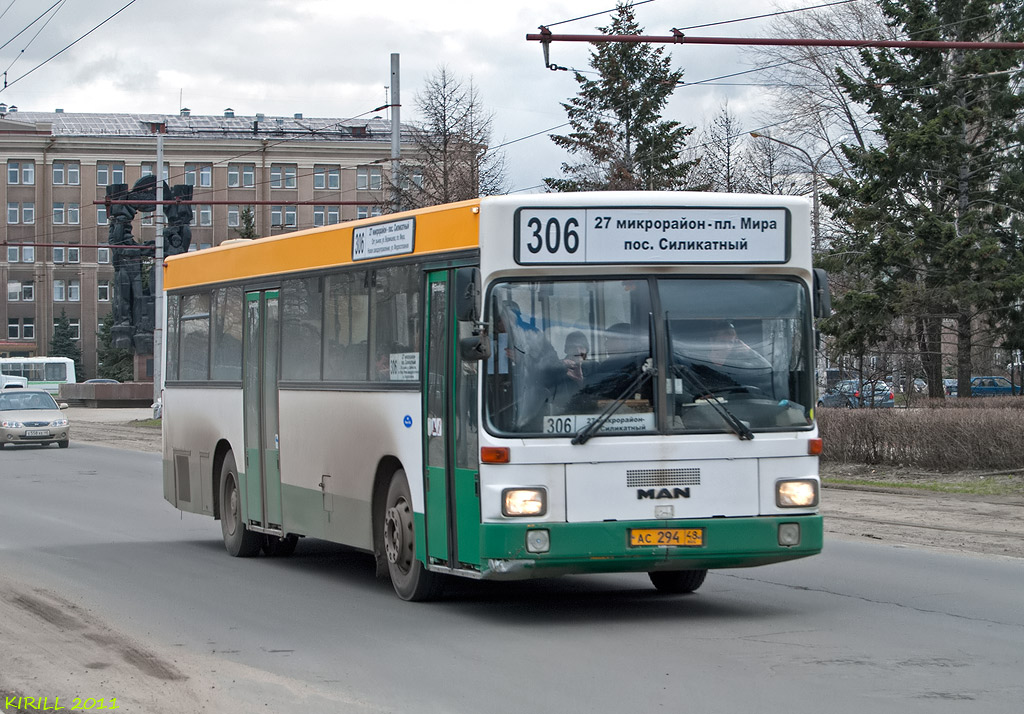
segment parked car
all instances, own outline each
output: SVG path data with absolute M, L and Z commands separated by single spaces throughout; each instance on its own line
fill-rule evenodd
M 121 383 L 118 380 L 109 378 L 94 378 L 83 381 L 87 384 L 94 383 L 104 383 L 117 384 Z
M 819 407 L 874 408 L 890 408 L 894 406 L 894 398 L 893 387 L 884 381 L 867 381 L 863 385 L 857 380 L 844 380 L 835 384 L 820 395 L 817 403 Z
M 56 442 L 60 448 L 67 448 L 69 444 L 70 425 L 66 415 L 61 411 L 68 408 L 67 404 L 57 404 L 49 393 L 43 390 L 23 388 L 13 389 L 8 388 L 0 391 L 0 449 L 9 444 L 36 444 L 47 445 Z
M 989 396 L 1009 396 L 1014 393 L 1013 384 L 1008 378 L 999 376 L 977 376 L 971 378 L 971 395 L 980 397 Z
M 958 396 L 958 381 L 955 379 L 943 379 L 944 392 L 946 396 L 953 397 Z

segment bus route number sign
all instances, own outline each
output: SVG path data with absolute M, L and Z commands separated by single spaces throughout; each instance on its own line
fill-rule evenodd
M 790 213 L 787 208 L 697 207 L 664 207 L 618 208 L 599 207 L 566 209 L 523 208 L 517 209 L 515 224 L 515 259 L 520 265 L 547 264 L 688 263 L 693 264 L 746 263 L 785 263 L 789 258 Z

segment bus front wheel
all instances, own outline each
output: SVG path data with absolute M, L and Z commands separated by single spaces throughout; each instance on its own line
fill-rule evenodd
M 416 557 L 416 550 L 414 517 L 410 491 L 404 470 L 399 469 L 392 475 L 385 502 L 383 525 L 383 539 L 389 574 L 393 587 L 400 598 L 407 601 L 425 601 L 436 597 L 440 590 L 440 576 L 427 570 Z
M 246 528 L 242 517 L 243 507 L 238 482 L 237 470 L 233 454 L 230 452 L 225 455 L 221 470 L 221 497 L 220 506 L 222 533 L 225 546 L 229 554 L 236 557 L 251 557 L 257 555 L 265 541 L 263 536 Z
M 691 593 L 697 590 L 703 583 L 707 574 L 707 569 L 699 569 L 697 570 L 667 571 L 654 571 L 649 573 L 650 580 L 656 589 L 662 592 L 676 594 Z

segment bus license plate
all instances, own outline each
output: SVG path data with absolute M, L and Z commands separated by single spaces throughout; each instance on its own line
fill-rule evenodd
M 50 432 L 45 429 L 29 429 L 24 433 L 28 437 L 32 437 L 49 436 Z
M 665 528 L 661 529 L 630 529 L 630 546 L 681 546 L 685 547 L 700 546 L 704 545 L 704 530 L 700 528 Z

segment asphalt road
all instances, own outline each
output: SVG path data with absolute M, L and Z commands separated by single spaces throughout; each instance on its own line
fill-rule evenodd
M 765 568 L 713 572 L 700 592 L 689 596 L 659 596 L 643 575 L 593 576 L 508 584 L 458 582 L 440 603 L 409 604 L 395 598 L 386 582 L 376 581 L 369 557 L 319 541 L 302 541 L 292 559 L 232 559 L 224 553 L 216 521 L 178 512 L 162 500 L 157 455 L 73 442 L 71 449 L 3 450 L 0 464 L 0 691 L 34 697 L 116 698 L 123 712 L 505 712 L 765 711 L 770 712 L 1015 712 L 1024 700 L 1024 607 L 1024 561 L 830 539 L 819 557 Z

